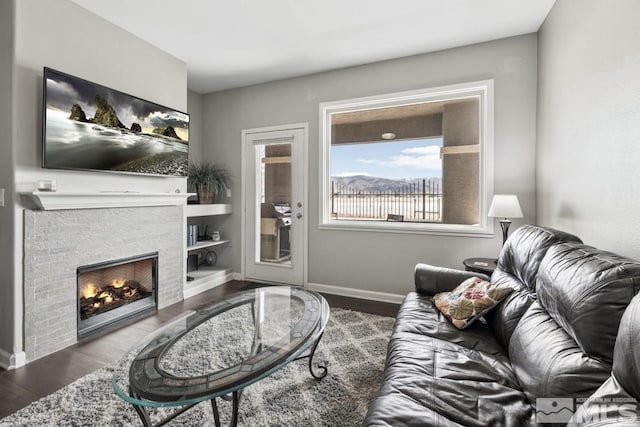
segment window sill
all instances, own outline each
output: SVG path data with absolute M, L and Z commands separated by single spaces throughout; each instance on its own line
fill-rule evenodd
M 333 220 L 332 221 L 319 224 L 317 229 L 324 230 L 374 232 L 408 234 L 436 235 L 458 237 L 493 238 L 494 234 L 493 228 L 490 224 L 483 227 L 475 226 L 432 224 L 401 222 L 369 221 Z

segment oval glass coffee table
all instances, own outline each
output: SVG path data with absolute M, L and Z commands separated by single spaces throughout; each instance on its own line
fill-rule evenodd
M 330 311 L 327 302 L 320 294 L 290 286 L 270 286 L 236 293 L 206 308 L 188 312 L 170 321 L 160 329 L 151 334 L 130 350 L 117 362 L 113 377 L 113 387 L 117 395 L 133 405 L 145 426 L 153 425 L 147 408 L 182 407 L 154 425 L 160 426 L 203 401 L 211 401 L 216 426 L 221 426 L 216 398 L 232 401 L 231 425 L 237 425 L 239 403 L 242 390 L 249 385 L 266 377 L 294 360 L 307 359 L 310 373 L 317 380 L 327 375 L 326 366 L 314 366 L 313 357 L 329 318 Z

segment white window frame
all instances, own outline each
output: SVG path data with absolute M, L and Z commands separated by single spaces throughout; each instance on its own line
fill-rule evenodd
M 423 89 L 418 90 L 320 103 L 319 131 L 320 153 L 320 199 L 319 228 L 335 230 L 389 232 L 446 235 L 457 235 L 477 237 L 493 237 L 493 222 L 487 216 L 490 201 L 493 195 L 494 170 L 493 166 L 494 130 L 494 80 L 485 80 Z M 480 101 L 479 128 L 480 141 L 479 202 L 480 217 L 478 225 L 468 225 L 433 223 L 391 222 L 383 221 L 364 221 L 337 219 L 332 218 L 330 213 L 331 205 L 330 191 L 331 139 L 331 118 L 332 114 L 431 102 L 437 102 L 469 97 L 478 96 Z

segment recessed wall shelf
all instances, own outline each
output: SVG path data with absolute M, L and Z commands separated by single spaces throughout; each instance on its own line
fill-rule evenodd
M 186 213 L 187 217 L 192 217 L 211 216 L 228 214 L 232 213 L 232 209 L 231 204 L 187 204 L 186 209 Z
M 199 266 L 198 270 L 191 271 L 187 274 L 192 280 L 186 281 L 184 286 L 183 297 L 187 298 L 230 281 L 233 277 L 230 269 L 225 267 L 215 266 L 209 266 L 204 264 Z M 203 217 L 213 217 L 232 214 L 232 204 L 187 204 L 185 210 L 185 215 L 187 220 L 192 219 L 191 223 L 203 221 Z M 194 253 L 198 250 L 223 246 L 227 246 L 231 244 L 231 240 L 222 240 L 218 241 L 208 240 L 199 241 L 194 245 L 186 247 L 186 255 Z
M 210 241 L 198 241 L 195 245 L 189 246 L 187 247 L 187 251 L 190 251 L 202 249 L 209 247 L 227 244 L 230 243 L 230 240 L 226 240 L 214 241 L 208 240 Z
M 233 279 L 233 277 L 230 269 L 228 268 L 213 266 L 202 266 L 197 270 L 189 273 L 190 276 L 194 278 L 194 280 L 186 283 L 183 295 L 185 299 L 210 289 L 228 282 Z

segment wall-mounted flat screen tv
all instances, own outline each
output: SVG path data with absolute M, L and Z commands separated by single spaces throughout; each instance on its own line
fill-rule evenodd
M 43 168 L 89 170 L 167 176 L 188 176 L 189 115 L 89 81 L 45 67 L 43 88 L 44 96 L 43 129 Z

